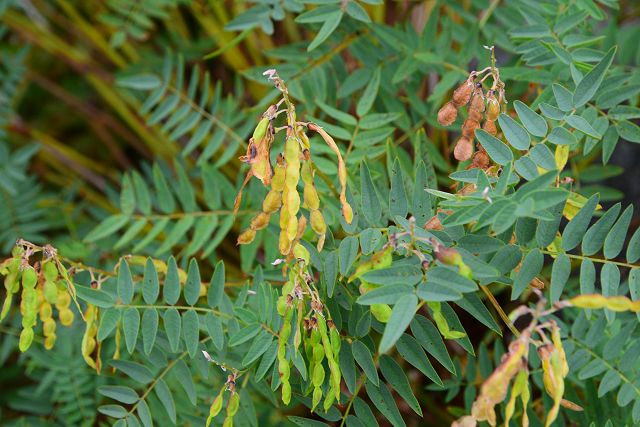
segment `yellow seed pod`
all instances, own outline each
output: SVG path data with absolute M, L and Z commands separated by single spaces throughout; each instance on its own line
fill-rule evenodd
M 345 201 L 342 205 L 342 213 L 345 220 L 350 225 L 353 219 L 353 211 L 349 203 Z
M 323 216 L 320 210 L 315 209 L 310 212 L 310 218 L 311 226 L 315 233 L 319 235 L 324 235 L 326 231 L 326 224 Z
M 30 346 L 33 340 L 34 336 L 34 332 L 32 328 L 26 328 L 21 331 L 21 332 L 19 340 L 19 349 L 21 352 L 25 352 Z
M 43 322 L 48 319 L 51 319 L 52 315 L 52 305 L 47 302 L 43 302 L 40 307 L 40 318 Z
M 281 204 L 281 195 L 279 191 L 272 189 L 268 193 L 263 202 L 262 207 L 263 212 L 270 214 L 276 212 L 280 208 Z
M 290 242 L 292 242 L 296 237 L 298 230 L 298 218 L 294 215 L 290 215 L 286 231 L 287 231 L 287 237 Z
M 56 339 L 56 335 L 55 334 L 51 334 L 53 335 L 46 336 L 44 342 L 44 346 L 46 350 L 50 350 L 54 347 Z
M 283 209 L 280 211 L 280 215 L 279 226 L 281 230 L 286 230 L 289 220 L 289 213 L 287 209 Z
M 55 304 L 59 311 L 65 308 L 69 307 L 69 306 L 71 302 L 71 298 L 67 291 L 64 289 L 61 290 L 58 286 L 57 299 Z
M 71 310 L 67 308 L 63 308 L 63 309 L 59 311 L 59 315 L 60 323 L 64 326 L 70 326 L 73 322 L 74 318 L 74 314 Z
M 52 318 L 48 318 L 43 321 L 43 333 L 45 336 L 49 336 L 55 334 L 56 327 L 56 323 L 54 319 Z
M 313 183 L 307 183 L 304 188 L 304 202 L 306 207 L 310 210 L 315 210 L 319 209 L 320 201 L 316 190 Z
M 279 192 L 283 191 L 285 184 L 285 180 L 286 168 L 284 158 L 282 154 L 279 154 L 276 161 L 276 165 L 274 169 L 274 174 L 271 182 L 272 190 Z
M 256 230 L 260 230 L 266 227 L 269 223 L 270 215 L 269 213 L 261 212 L 251 220 L 251 229 Z
M 288 235 L 286 230 L 282 230 L 280 233 L 279 238 L 279 250 L 281 254 L 286 255 L 290 252 L 291 243 L 292 243 L 290 239 L 289 241 Z
M 496 98 L 492 91 L 490 91 L 487 101 L 486 116 L 487 120 L 493 121 L 497 120 L 498 116 L 500 113 L 500 106 L 499 102 Z
M 300 206 L 300 197 L 296 189 L 292 190 L 294 191 L 289 191 L 287 195 L 287 200 L 286 204 L 287 210 L 292 218 L 294 216 L 298 213 Z
M 256 234 L 256 230 L 249 228 L 239 235 L 237 241 L 237 245 L 247 244 L 251 243 L 254 239 Z
M 55 282 L 55 281 L 58 277 L 58 271 L 56 263 L 54 260 L 48 260 L 43 262 L 42 269 L 43 275 L 46 281 L 48 281 Z
M 43 295 L 46 301 L 50 304 L 56 304 L 58 296 L 58 292 L 57 287 L 53 281 L 47 280 L 43 284 Z
M 305 150 L 303 153 L 305 160 L 302 165 L 301 172 L 301 178 L 305 184 L 313 184 L 313 171 L 308 150 Z

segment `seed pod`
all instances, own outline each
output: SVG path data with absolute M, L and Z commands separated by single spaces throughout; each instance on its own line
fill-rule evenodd
M 437 119 L 438 123 L 443 126 L 448 126 L 452 124 L 455 120 L 457 116 L 457 108 L 453 102 L 447 102 L 438 112 Z
M 223 422 L 223 423 L 222 427 L 233 427 L 233 418 L 227 417 Z
M 473 78 L 470 76 L 467 80 L 454 90 L 452 98 L 454 104 L 458 107 L 460 107 L 468 103 L 471 97 L 472 91 L 473 93 L 474 87 Z
M 475 130 L 480 128 L 480 125 L 478 121 L 472 119 L 468 119 L 464 121 L 462 128 L 462 135 L 467 137 L 471 139 L 473 139 L 475 135 Z
M 321 387 L 324 381 L 325 377 L 325 373 L 324 368 L 321 363 L 317 363 L 312 374 L 312 382 L 315 387 Z
M 0 322 L 6 317 L 10 310 L 12 304 L 13 294 L 9 293 L 7 293 L 0 312 Z
M 46 301 L 50 304 L 56 304 L 58 295 L 57 287 L 54 282 L 49 280 L 45 280 L 43 287 L 43 294 Z
M 282 400 L 285 405 L 289 405 L 291 398 L 291 387 L 289 383 L 284 383 L 283 381 L 282 388 Z
M 476 110 L 471 108 L 469 108 L 468 111 L 468 118 L 479 122 L 482 120 L 483 116 L 482 112 Z
M 476 168 L 485 169 L 489 167 L 490 163 L 490 159 L 487 154 L 485 150 L 479 150 L 474 153 L 471 164 L 468 168 Z
M 34 336 L 34 332 L 32 328 L 24 328 L 21 332 L 19 340 L 19 349 L 21 352 L 25 352 L 30 346 L 33 340 Z
M 233 393 L 229 399 L 228 405 L 227 406 L 226 413 L 228 417 L 234 417 L 237 412 L 239 407 L 240 399 L 239 395 L 237 393 Z
M 273 191 L 282 192 L 284 188 L 285 184 L 285 177 L 286 169 L 284 157 L 282 154 L 279 154 L 276 161 L 276 165 L 274 169 L 274 174 L 271 182 L 271 186 Z
M 300 260 L 304 260 L 305 263 L 308 264 L 310 263 L 310 256 L 309 252 L 304 246 L 299 243 L 294 246 L 293 253 L 295 258 Z
M 48 318 L 43 321 L 43 333 L 45 336 L 49 336 L 55 334 L 56 326 L 56 324 L 53 318 Z
M 322 390 L 322 388 L 318 386 L 314 388 L 312 400 L 312 406 L 311 411 L 313 412 L 321 400 L 323 395 Z
M 328 412 L 332 405 L 335 400 L 335 394 L 332 389 L 331 392 L 326 395 L 325 400 L 323 406 L 325 412 Z
M 254 130 L 252 137 L 253 141 L 259 141 L 263 139 L 265 137 L 267 129 L 269 124 L 269 120 L 268 117 L 263 117 L 259 122 Z
M 342 214 L 348 224 L 352 224 L 351 223 L 353 219 L 353 211 L 350 205 L 345 201 L 342 205 Z
M 269 223 L 270 218 L 270 214 L 263 212 L 261 212 L 252 219 L 251 222 L 250 226 L 252 230 L 260 230 L 267 227 Z
M 212 421 L 220 412 L 222 408 L 223 402 L 223 397 L 224 391 L 225 389 L 223 388 L 216 397 L 212 403 L 210 407 L 210 410 L 206 426 L 208 427 Z
M 487 120 L 492 121 L 496 121 L 500 112 L 500 105 L 498 100 L 495 96 L 494 91 L 489 91 L 487 99 L 487 105 L 486 116 Z
M 64 326 L 70 326 L 73 322 L 74 318 L 74 314 L 73 313 L 70 309 L 67 308 L 60 311 L 59 310 L 59 315 L 60 323 Z
M 497 134 L 497 129 L 494 121 L 487 119 L 483 124 L 482 128 L 488 133 L 494 136 Z
M 320 206 L 320 203 L 318 195 L 313 183 L 309 184 L 305 184 L 304 191 L 304 203 L 306 207 L 310 210 L 318 210 Z
M 239 235 L 237 239 L 237 245 L 247 244 L 251 243 L 254 239 L 257 232 L 253 229 L 249 228 Z
M 285 229 L 286 230 L 281 230 L 279 237 L 279 250 L 281 254 L 285 255 L 289 254 L 292 242 L 289 240 L 287 230 Z
M 56 335 L 55 334 L 51 334 L 53 335 L 46 336 L 44 342 L 44 346 L 46 350 L 50 350 L 54 347 L 56 339 Z
M 291 215 L 290 214 L 289 219 L 287 226 L 287 237 L 290 243 L 292 243 L 296 237 L 296 236 L 298 232 L 298 219 L 295 215 Z
M 330 341 L 334 355 L 335 355 L 339 354 L 341 343 L 340 335 L 337 330 L 338 329 L 334 326 L 333 325 L 330 329 Z
M 465 161 L 471 158 L 473 151 L 473 145 L 472 141 L 469 137 L 465 136 L 461 136 L 458 140 L 454 148 L 454 157 L 459 161 Z
M 485 112 L 485 99 L 481 84 L 478 82 L 475 89 L 472 97 L 470 107 L 468 108 L 475 110 L 479 112 Z
M 36 273 L 34 268 L 30 266 L 29 266 L 23 270 L 22 275 L 22 286 L 23 288 L 34 289 L 37 282 L 37 273 Z
M 289 190 L 285 204 L 289 213 L 290 218 L 293 217 L 295 218 L 299 210 L 300 206 L 300 197 L 295 187 L 293 190 L 289 189 Z M 291 219 L 288 220 L 291 221 Z M 296 225 L 297 228 L 297 222 Z
M 44 321 L 51 318 L 52 316 L 52 305 L 47 302 L 43 302 L 40 307 L 40 317 L 42 321 Z
M 281 207 L 282 203 L 281 199 L 282 197 L 280 191 L 277 191 L 272 188 L 267 195 L 264 200 L 262 205 L 262 209 L 264 213 L 270 214 L 274 213 Z
M 387 304 L 374 304 L 370 306 L 371 313 L 380 323 L 387 323 L 391 316 L 392 308 Z

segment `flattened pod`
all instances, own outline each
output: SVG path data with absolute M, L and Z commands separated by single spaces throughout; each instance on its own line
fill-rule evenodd
M 238 394 L 237 393 L 233 393 L 230 398 L 228 403 L 227 410 L 226 412 L 229 417 L 232 417 L 237 413 L 239 406 L 240 399 Z
M 256 234 L 256 231 L 250 228 L 246 230 L 238 236 L 237 243 L 237 245 L 247 244 L 251 243 L 254 239 Z
M 464 121 L 462 128 L 462 135 L 470 138 L 473 139 L 475 135 L 475 130 L 481 127 L 478 121 L 472 119 L 468 119 Z
M 473 96 L 471 100 L 470 109 L 472 109 L 481 112 L 485 112 L 485 98 L 480 83 L 475 88 Z
M 461 85 L 457 88 L 455 90 L 452 97 L 453 101 L 456 106 L 460 107 L 468 103 L 471 97 L 474 87 L 473 79 L 469 78 Z
M 494 121 L 492 120 L 487 119 L 484 123 L 482 127 L 485 131 L 493 136 L 497 135 L 497 129 Z
M 448 126 L 452 124 L 455 120 L 457 116 L 457 108 L 453 102 L 447 102 L 438 112 L 437 120 L 440 125 L 444 126 Z
M 19 349 L 21 352 L 25 352 L 30 346 L 33 340 L 34 336 L 34 332 L 32 328 L 26 328 L 21 331 L 19 342 Z
M 282 402 L 288 405 L 290 403 L 291 397 L 291 387 L 289 383 L 283 383 L 282 388 Z
M 472 157 L 471 156 L 473 152 L 473 147 L 472 140 L 466 136 L 462 136 L 457 142 L 454 151 L 454 157 L 459 161 L 465 161 Z
M 210 408 L 209 418 L 212 419 L 217 416 L 220 412 L 222 408 L 223 402 L 223 397 L 224 389 L 220 391 L 220 392 L 216 397 L 212 403 L 211 407 Z
M 319 198 L 316 190 L 313 183 L 307 183 L 304 188 L 304 202 L 308 209 L 315 210 L 319 209 Z
M 276 212 L 280 208 L 281 204 L 281 196 L 279 191 L 272 189 L 267 195 L 263 201 L 262 208 L 263 212 L 270 214 Z
M 344 216 L 346 222 L 350 225 L 353 220 L 353 211 L 349 203 L 345 201 L 342 205 L 342 210 L 343 218 Z
M 487 102 L 487 107 L 486 116 L 487 120 L 493 121 L 497 120 L 498 116 L 500 113 L 500 105 L 498 101 L 492 91 L 491 91 L 488 97 Z
M 262 212 L 252 219 L 251 224 L 251 228 L 255 230 L 260 230 L 266 227 L 269 223 L 270 216 L 268 213 Z
M 254 141 L 259 141 L 265 137 L 267 129 L 269 123 L 269 119 L 267 117 L 263 117 L 259 122 L 254 130 L 252 137 Z

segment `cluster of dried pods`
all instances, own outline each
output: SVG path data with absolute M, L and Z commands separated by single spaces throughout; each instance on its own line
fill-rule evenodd
M 341 371 L 339 365 L 339 355 L 341 344 L 339 333 L 328 311 L 323 305 L 308 269 L 309 261 L 309 252 L 298 243 L 294 249 L 296 261 L 289 271 L 288 280 L 282 288 L 282 293 L 277 303 L 277 311 L 283 318 L 283 324 L 278 335 L 278 366 L 282 390 L 282 401 L 287 405 L 291 398 L 290 372 L 292 359 L 298 352 L 302 343 L 307 360 L 309 377 L 306 394 L 312 393 L 312 412 L 323 398 L 323 388 L 326 376 L 325 361 L 329 369 L 329 390 L 326 394 L 323 406 L 326 412 L 335 400 L 339 400 L 340 394 Z
M 444 126 L 450 126 L 455 120 L 458 114 L 458 110 L 468 104 L 467 117 L 464 121 L 461 130 L 461 135 L 454 146 L 454 157 L 461 162 L 473 158 L 470 168 L 479 168 L 486 169 L 490 163 L 489 157 L 481 145 L 477 143 L 477 152 L 473 153 L 473 143 L 475 136 L 475 131 L 480 128 L 483 120 L 482 129 L 494 136 L 497 134 L 496 121 L 500 113 L 506 106 L 507 101 L 505 96 L 504 83 L 500 80 L 499 69 L 493 66 L 477 71 L 472 71 L 464 82 L 454 90 L 451 101 L 447 102 L 438 112 L 438 123 Z M 486 93 L 483 89 L 483 83 L 488 77 L 492 78 L 493 83 Z
M 20 240 L 12 252 L 12 256 L 0 263 L 0 275 L 5 276 L 4 281 L 6 296 L 0 314 L 0 321 L 6 317 L 12 305 L 14 295 L 21 291 L 20 311 L 22 316 L 22 328 L 19 341 L 19 349 L 23 352 L 29 348 L 34 338 L 34 328 L 37 323 L 38 315 L 42 323 L 44 339 L 44 348 L 52 349 L 56 340 L 56 322 L 53 317 L 53 306 L 58 310 L 58 319 L 62 325 L 69 326 L 73 323 L 74 315 L 70 308 L 73 290 L 70 286 L 69 271 L 56 259 L 56 251 L 51 247 L 39 248 L 27 242 Z M 30 257 L 40 250 L 43 254 L 43 259 L 30 265 Z
M 311 148 L 309 139 L 305 132 L 305 128 L 318 133 L 337 156 L 338 160 L 338 175 L 341 186 L 340 199 L 343 215 L 347 223 L 352 223 L 353 211 L 346 199 L 346 186 L 347 174 L 345 165 L 335 141 L 320 127 L 313 123 L 306 123 L 297 121 L 295 109 L 283 80 L 279 78 L 275 70 L 270 70 L 265 73 L 284 96 L 278 103 L 270 106 L 262 115 L 249 142 L 246 154 L 239 159 L 251 166 L 234 204 L 234 212 L 238 211 L 243 189 L 252 177 L 256 177 L 270 189 L 262 204 L 262 211 L 252 219 L 249 228 L 242 232 L 237 240 L 237 244 L 247 244 L 253 241 L 257 231 L 267 227 L 273 214 L 280 210 L 280 224 L 279 251 L 292 260 L 292 250 L 306 229 L 307 220 L 300 212 L 301 198 L 297 188 L 301 177 L 304 186 L 302 202 L 302 207 L 308 209 L 311 226 L 318 239 L 318 250 L 322 249 L 325 240 L 326 222 L 320 210 L 320 202 L 314 183 L 315 168 L 311 156 Z M 271 148 L 277 132 L 286 129 L 284 152 L 278 155 L 274 167 L 271 166 Z M 274 120 L 282 113 L 286 113 L 287 117 L 286 125 L 281 128 L 274 127 Z M 278 110 L 284 102 L 285 108 Z

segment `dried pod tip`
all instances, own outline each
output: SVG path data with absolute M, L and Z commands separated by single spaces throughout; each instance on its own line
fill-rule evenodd
M 473 146 L 472 141 L 469 137 L 463 136 L 458 140 L 454 149 L 454 157 L 459 161 L 465 161 L 471 158 L 473 151 Z
M 443 126 L 448 126 L 452 124 L 455 120 L 457 116 L 457 108 L 453 102 L 447 102 L 438 112 L 438 117 L 437 119 L 439 124 Z
M 353 220 L 353 211 L 350 205 L 350 204 L 345 202 L 342 206 L 342 213 L 346 222 L 350 225 Z

